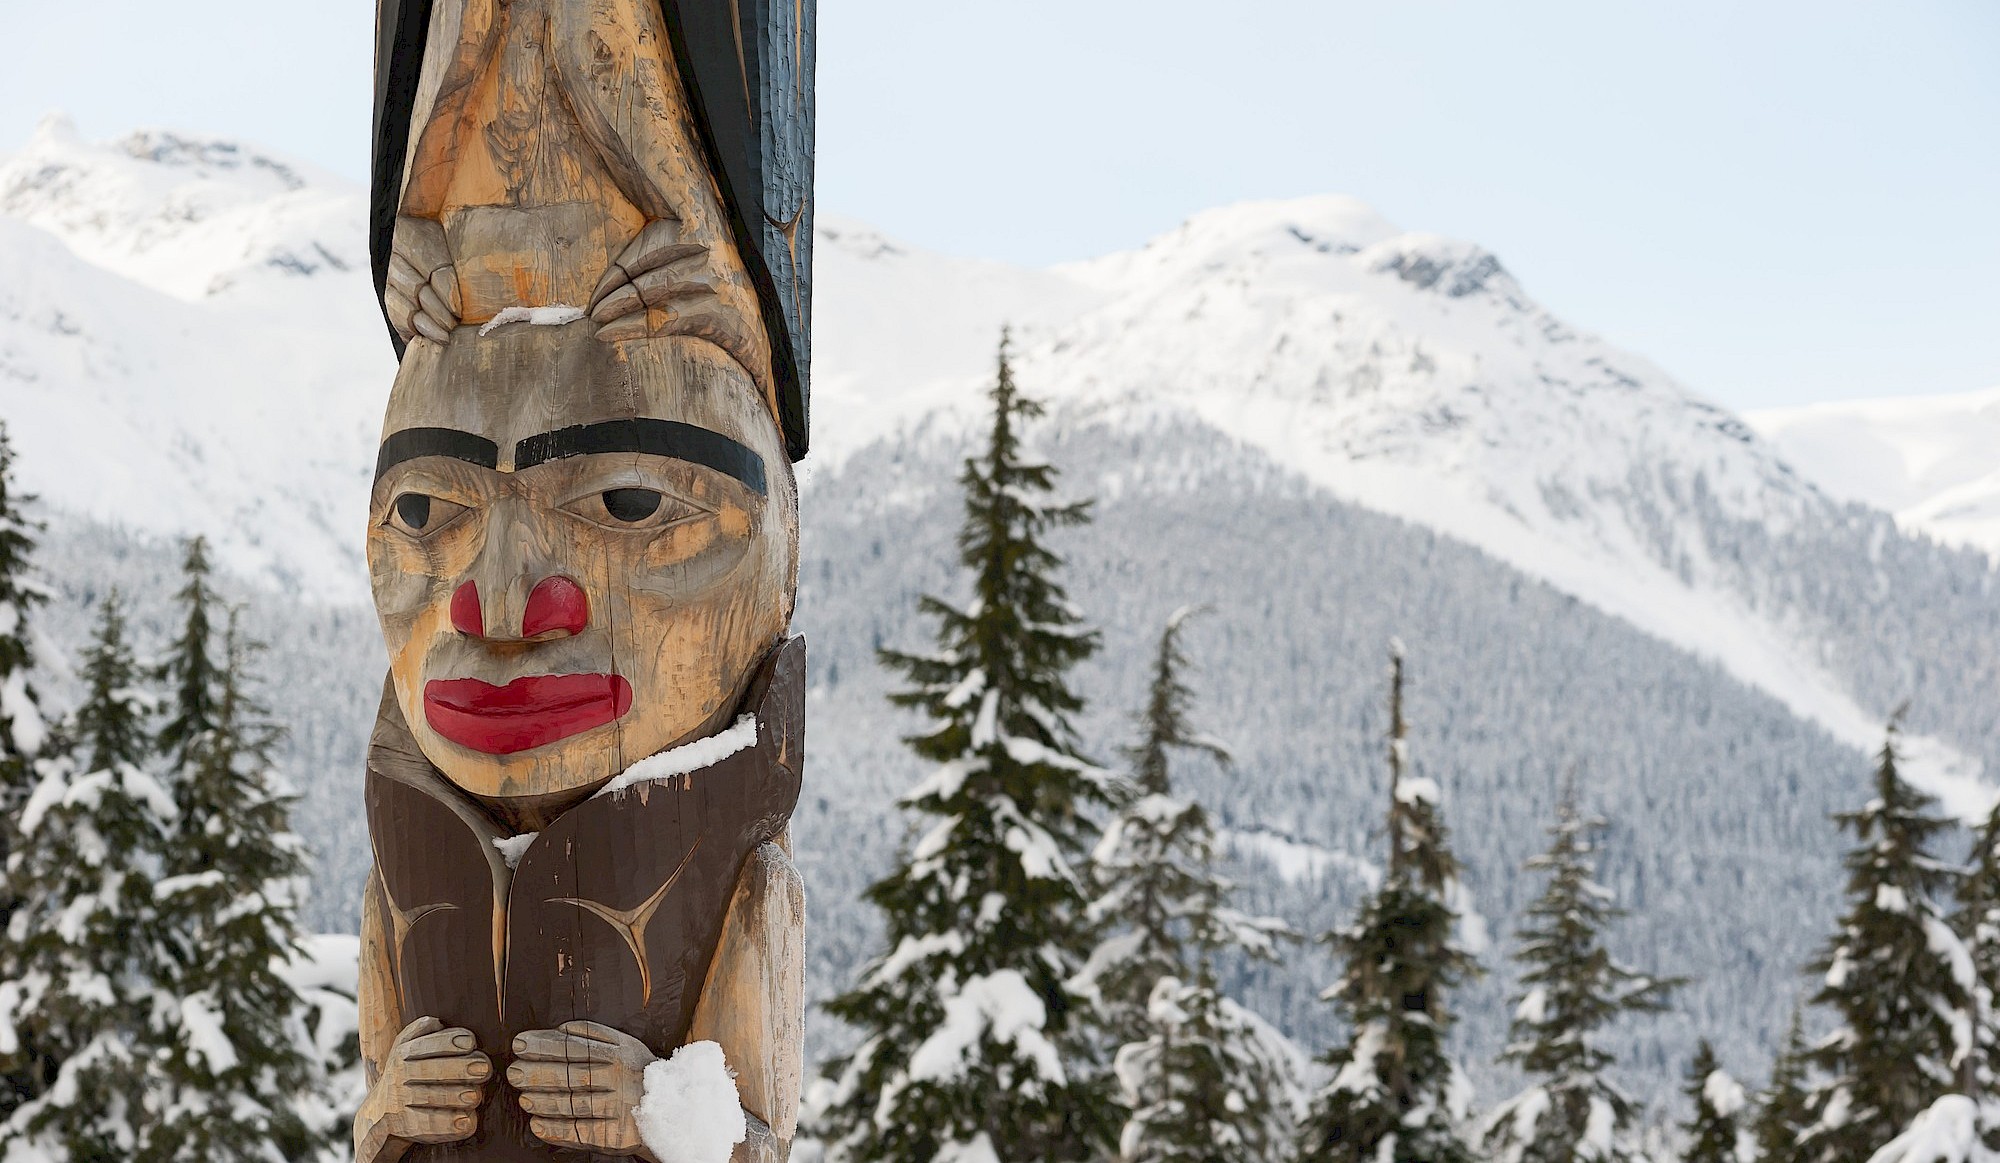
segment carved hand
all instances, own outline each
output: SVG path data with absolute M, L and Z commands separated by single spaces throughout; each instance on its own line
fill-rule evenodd
M 530 1128 L 537 1137 L 555 1146 L 652 1159 L 640 1136 L 634 1113 L 644 1094 L 644 1072 L 656 1057 L 641 1041 L 610 1027 L 587 1021 L 572 1021 L 555 1030 L 529 1031 L 518 1036 L 512 1045 L 517 1059 L 507 1068 L 508 1083 L 521 1092 L 520 1105 L 530 1116 Z
M 464 1028 L 445 1028 L 439 1018 L 423 1017 L 407 1025 L 396 1038 L 357 1118 L 357 1156 L 364 1161 L 398 1157 L 409 1144 L 433 1144 L 459 1141 L 471 1136 L 477 1128 L 476 1112 L 493 1071 L 489 1058 L 477 1050 L 474 1035 Z
M 599 324 L 597 338 L 609 342 L 663 335 L 688 335 L 711 340 L 750 367 L 756 349 L 759 324 L 754 300 L 745 283 L 740 285 L 715 269 L 711 247 L 688 237 L 680 220 L 660 218 L 646 224 L 600 279 L 589 304 L 590 317 Z
M 440 343 L 448 342 L 452 329 L 459 325 L 462 298 L 457 275 L 442 226 L 434 220 L 407 216 L 398 218 L 383 297 L 391 323 L 406 342 L 420 335 Z

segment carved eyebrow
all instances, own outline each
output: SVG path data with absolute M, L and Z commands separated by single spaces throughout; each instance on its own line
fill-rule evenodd
M 645 418 L 634 418 L 573 426 L 527 437 L 515 444 L 514 471 L 518 471 L 553 460 L 575 456 L 608 453 L 639 453 L 664 456 L 700 465 L 731 476 L 761 496 L 768 494 L 763 460 L 756 452 L 720 433 L 683 422 Z M 375 474 L 376 481 L 401 462 L 428 456 L 445 456 L 492 470 L 498 467 L 498 446 L 494 441 L 468 432 L 446 428 L 410 428 L 391 434 L 380 447 Z
M 449 428 L 419 427 L 395 432 L 385 439 L 379 449 L 374 479 L 379 481 L 388 470 L 405 461 L 430 456 L 443 456 L 461 460 L 489 469 L 497 468 L 498 461 L 498 446 L 494 441 L 474 434 Z
M 726 435 L 688 423 L 650 418 L 631 418 L 568 427 L 525 438 L 516 444 L 514 462 L 516 471 L 565 457 L 611 453 L 638 453 L 663 456 L 700 465 L 732 477 L 761 496 L 768 494 L 762 456 Z

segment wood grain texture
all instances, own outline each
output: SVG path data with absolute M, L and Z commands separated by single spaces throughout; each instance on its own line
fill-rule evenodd
M 689 1039 L 717 1041 L 736 1074 L 743 1105 L 788 1146 L 796 1132 L 803 1073 L 804 1027 L 805 907 L 803 878 L 783 848 L 774 841 L 761 846 L 747 863 L 737 885 L 723 934 L 696 1010 Z
M 423 222 L 435 223 L 447 238 L 459 294 L 456 318 L 466 324 L 484 323 L 505 307 L 592 303 L 600 283 L 615 268 L 634 279 L 647 272 L 647 244 L 628 250 L 648 226 L 666 230 L 680 243 L 698 246 L 696 279 L 709 299 L 698 307 L 656 307 L 603 320 L 607 341 L 685 334 L 714 342 L 745 367 L 775 419 L 779 414 L 770 341 L 756 287 L 730 230 L 656 2 L 641 0 L 437 0 L 402 196 L 392 249 L 427 277 L 434 269 L 415 254 Z M 441 340 L 415 316 L 400 322 L 400 300 L 388 308 L 401 333 Z M 457 44 L 447 52 L 440 36 L 454 30 Z
M 583 321 L 560 328 L 510 324 L 484 337 L 463 327 L 447 343 L 412 345 L 393 392 L 383 432 L 436 427 L 477 434 L 502 450 L 495 470 L 437 456 L 410 461 L 385 474 L 374 487 L 368 544 L 371 578 L 402 711 L 425 755 L 456 784 L 517 814 L 514 822 L 530 830 L 640 758 L 725 726 L 757 665 L 786 630 L 794 601 L 798 528 L 796 489 L 775 423 L 742 370 L 710 345 L 685 338 L 600 344 Z M 553 746 L 506 756 L 481 754 L 441 738 L 426 722 L 422 694 L 431 679 L 473 677 L 496 683 L 536 673 L 617 673 L 632 682 L 635 711 L 616 722 Z M 512 453 L 518 442 L 565 426 L 635 417 L 671 418 L 728 436 L 762 457 L 769 484 L 762 497 L 717 471 L 662 457 L 627 454 L 564 458 L 515 473 Z M 574 503 L 615 485 L 643 485 L 687 507 L 687 518 L 645 533 L 607 528 L 576 516 Z M 583 633 L 533 643 L 519 641 L 527 595 L 543 578 L 572 577 L 587 592 L 591 619 Z M 453 524 L 421 538 L 398 529 L 391 506 L 410 491 L 465 509 Z M 475 640 L 454 629 L 451 599 L 467 581 L 477 585 L 487 636 Z
M 776 218 L 754 198 L 749 230 L 713 160 L 659 0 L 432 0 L 419 77 L 401 87 L 411 131 L 386 147 L 403 155 L 379 286 L 392 328 L 407 343 L 384 421 L 385 455 L 371 498 L 369 572 L 390 658 L 390 678 L 370 750 L 367 799 L 376 863 L 363 906 L 362 1043 L 370 1091 L 354 1131 L 361 1163 L 506 1163 L 633 1154 L 637 1140 L 625 1104 L 645 1063 L 695 1039 L 715 1039 L 736 1071 L 752 1130 L 737 1159 L 782 1162 L 795 1135 L 803 1065 L 804 893 L 785 832 L 802 776 L 803 645 L 784 641 L 795 601 L 799 518 L 785 423 L 803 435 L 801 369 L 785 351 L 793 395 L 781 399 L 771 335 L 786 341 L 803 296 L 798 231 L 809 231 L 809 171 L 791 167 Z M 443 701 L 435 692 L 547 689 L 622 688 L 624 701 L 545 736 L 451 717 L 516 715 Z M 593 793 L 638 760 L 724 729 L 748 709 L 756 715 L 756 745 L 671 780 L 600 798 Z M 809 7 L 801 0 L 782 37 L 783 93 L 760 83 L 753 98 L 808 109 Z M 604 430 L 697 433 L 707 442 L 557 448 L 565 432 Z M 562 306 L 583 312 L 569 323 L 492 325 L 504 309 Z M 771 228 L 783 239 L 786 283 L 774 285 L 759 248 Z M 565 594 L 562 619 L 533 616 L 542 592 Z M 578 1077 L 565 1070 L 571 1050 L 591 1061 Z
M 540 1038 L 582 1019 L 637 1038 L 658 1058 L 691 1041 L 713 1038 L 741 1074 L 745 1106 L 769 1124 L 781 1158 L 796 1122 L 802 1043 L 803 899 L 796 871 L 778 843 L 799 794 L 803 750 L 804 650 L 796 638 L 766 661 L 745 700 L 758 725 L 755 744 L 694 772 L 588 800 L 528 839 L 513 868 L 499 858 L 493 839 L 507 834 L 494 818 L 423 760 L 394 700 L 386 700 L 371 747 L 367 797 L 377 865 L 363 936 L 369 1097 L 355 1130 L 364 1163 L 406 1152 L 423 1161 L 544 1159 L 547 1146 L 533 1136 L 519 1086 L 496 1082 L 479 1089 L 469 1130 L 454 1138 L 427 1109 L 410 1110 L 413 1071 L 425 1071 L 398 1054 L 413 1025 L 385 1049 L 384 1029 L 404 1018 L 468 1037 L 467 1062 L 481 1054 L 510 1079 L 522 1038 Z M 606 1143 L 630 1139 L 624 1135 L 593 1127 Z

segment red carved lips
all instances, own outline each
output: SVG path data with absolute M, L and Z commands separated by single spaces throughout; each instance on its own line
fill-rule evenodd
M 567 674 L 522 677 L 500 687 L 472 678 L 433 680 L 425 685 L 424 701 L 426 720 L 435 731 L 452 742 L 483 753 L 506 755 L 542 746 L 617 720 L 631 707 L 632 693 L 628 680 L 616 674 Z

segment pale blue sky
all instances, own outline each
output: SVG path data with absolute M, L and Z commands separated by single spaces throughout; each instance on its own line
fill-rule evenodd
M 1046 263 L 1134 245 L 1201 208 L 1246 198 L 1337 192 L 1363 197 L 1404 227 L 1471 238 L 1496 251 L 1533 294 L 1569 320 L 1649 356 L 1695 388 L 1736 407 L 2000 386 L 2000 4 L 1989 0 L 1646 2 L 1239 0 L 1229 4 L 1166 0 L 821 0 L 821 203 L 925 247 L 1022 263 Z M 67 108 L 93 137 L 151 124 L 243 136 L 358 178 L 365 172 L 371 3 L 99 0 L 91 5 L 0 0 L 0 151 L 15 148 L 46 109 Z

